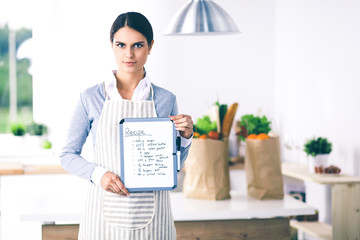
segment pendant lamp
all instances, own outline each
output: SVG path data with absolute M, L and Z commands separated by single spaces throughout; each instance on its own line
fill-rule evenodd
M 164 33 L 166 35 L 198 35 L 213 34 L 217 34 L 240 33 L 236 25 L 229 15 L 218 5 L 214 2 L 210 0 L 191 0 L 181 9 L 177 13 L 173 18 Z

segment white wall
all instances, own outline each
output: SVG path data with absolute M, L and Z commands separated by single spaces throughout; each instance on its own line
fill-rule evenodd
M 306 139 L 315 135 L 328 137 L 333 144 L 333 151 L 330 156 L 330 162 L 340 167 L 344 173 L 360 176 L 360 142 L 358 136 L 360 132 L 358 121 L 360 117 L 360 96 L 358 92 L 360 88 L 360 44 L 360 34 L 358 30 L 360 26 L 360 2 L 355 0 L 342 1 L 338 0 L 306 0 L 296 1 L 276 0 L 276 35 L 275 46 L 276 52 L 275 83 L 276 89 L 275 94 L 276 98 L 275 103 L 276 119 L 279 124 L 282 135 L 295 136 L 302 145 Z M 305 154 L 300 154 L 302 162 L 307 160 Z M 287 160 L 293 160 L 290 154 Z
M 153 82 L 176 93 L 180 112 L 192 115 L 195 120 L 208 112 L 208 107 L 217 100 L 227 104 L 239 102 L 238 118 L 245 113 L 257 113 L 258 108 L 262 108 L 262 113 L 272 118 L 274 103 L 274 54 L 273 50 L 274 40 L 274 6 L 273 1 L 260 0 L 252 1 L 225 0 L 217 1 L 233 18 L 242 33 L 234 35 L 197 37 L 164 36 L 162 34 L 171 18 L 188 1 L 184 0 L 172 1 L 160 0 L 108 1 L 100 3 L 96 1 L 67 1 L 54 0 L 41 7 L 48 11 L 41 11 L 34 32 L 34 38 L 38 40 L 39 46 L 34 66 L 38 63 L 38 70 L 34 75 L 34 115 L 37 120 L 49 124 L 52 134 L 52 140 L 56 143 L 63 139 L 70 115 L 81 90 L 104 80 L 104 72 L 114 68 L 113 59 L 108 38 L 110 26 L 118 14 L 127 11 L 138 11 L 147 16 L 153 26 L 155 35 L 155 44 L 146 66 L 149 75 Z
M 275 50 L 276 54 L 275 69 L 275 111 L 276 121 L 280 127 L 280 131 L 283 141 L 287 135 L 287 142 L 294 147 L 298 145 L 302 146 L 306 139 L 315 136 L 321 136 L 328 137 L 333 144 L 333 151 L 330 156 L 330 162 L 340 167 L 343 173 L 360 176 L 360 142 L 358 136 L 360 132 L 358 121 L 360 117 L 360 96 L 358 92 L 360 88 L 360 44 L 360 34 L 358 30 L 360 26 L 360 2 L 355 0 L 342 1 L 338 0 L 298 0 L 294 1 L 276 0 Z M 330 186 L 325 186 L 313 183 L 306 183 L 307 202 L 318 209 L 320 221 L 331 223 L 331 193 Z M 302 150 L 287 150 L 283 147 L 283 158 L 287 161 L 294 161 L 306 163 L 307 159 Z

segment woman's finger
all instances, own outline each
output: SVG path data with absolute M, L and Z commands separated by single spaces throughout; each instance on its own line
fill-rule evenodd
M 119 178 L 118 177 L 115 181 L 116 186 L 119 188 L 120 194 L 122 194 L 127 196 L 131 195 L 130 194 Z
M 115 192 L 113 193 L 121 193 L 121 190 L 120 189 L 115 182 L 111 185 L 111 189 Z
M 193 123 L 192 120 L 191 116 L 187 115 L 181 114 L 182 115 L 170 116 L 171 120 L 175 123 L 179 123 L 186 122 Z
M 100 183 L 103 189 L 110 192 L 129 196 L 129 192 L 128 191 L 122 183 L 117 175 L 109 171 L 108 170 L 103 176 Z
M 193 125 L 191 123 L 187 122 L 181 122 L 183 123 L 178 123 L 174 125 L 177 127 L 186 127 L 191 128 Z
M 193 127 L 193 123 L 191 117 L 186 115 L 187 116 L 174 120 L 173 120 L 175 127 L 186 127 L 191 128 Z M 174 115 L 174 119 L 179 116 L 179 115 L 175 116 Z
M 170 119 L 174 122 L 175 129 L 179 131 L 181 136 L 188 139 L 189 138 L 190 138 L 193 132 L 193 122 L 191 116 L 183 114 L 178 114 L 180 115 L 173 116 L 169 115 Z

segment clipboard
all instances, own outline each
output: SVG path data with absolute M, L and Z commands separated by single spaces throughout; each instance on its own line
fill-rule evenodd
M 180 169 L 180 137 L 177 137 L 177 132 L 171 119 L 169 118 L 124 118 L 119 122 L 120 140 L 120 170 L 121 174 L 120 178 L 123 183 L 129 192 L 173 190 L 177 187 L 177 173 Z

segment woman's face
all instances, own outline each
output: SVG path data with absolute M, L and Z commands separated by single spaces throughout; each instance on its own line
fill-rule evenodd
M 149 47 L 146 39 L 144 35 L 137 31 L 131 28 L 126 26 L 127 27 L 120 28 L 114 35 L 112 44 L 112 48 L 118 68 L 118 71 L 121 71 L 129 73 L 134 73 L 142 71 L 147 59 L 147 57 L 150 53 L 153 40 Z

